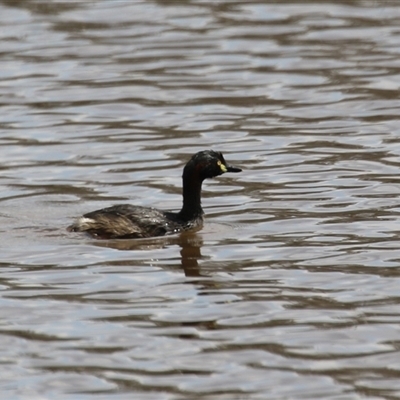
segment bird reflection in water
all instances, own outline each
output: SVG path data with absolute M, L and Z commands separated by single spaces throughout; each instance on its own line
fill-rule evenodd
M 177 236 L 166 236 L 157 238 L 124 240 L 96 240 L 92 242 L 92 245 L 126 251 L 132 250 L 149 251 L 177 245 L 181 248 L 180 252 L 181 258 L 181 265 L 186 277 L 197 277 L 202 276 L 198 262 L 202 257 L 201 252 L 201 248 L 203 244 L 203 238 L 195 232 L 184 232 Z M 132 265 L 132 260 L 130 260 L 128 264 Z

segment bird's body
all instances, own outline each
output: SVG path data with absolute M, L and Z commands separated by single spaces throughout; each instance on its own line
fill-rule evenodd
M 71 226 L 69 230 L 76 231 L 85 231 L 95 236 L 106 238 L 143 238 L 161 236 L 181 232 L 179 231 L 201 228 L 203 223 L 202 215 L 188 221 L 183 220 L 179 218 L 179 214 L 154 208 L 130 205 L 128 204 L 120 204 L 85 214 L 83 217 L 79 218 L 76 224 Z
M 181 210 L 177 213 L 146 207 L 123 204 L 113 206 L 88 213 L 77 220 L 75 224 L 71 225 L 67 230 L 77 232 L 86 232 L 96 237 L 103 238 L 143 238 L 161 236 L 177 233 L 182 231 L 200 229 L 203 224 L 203 211 L 201 205 L 201 187 L 204 179 L 221 175 L 226 172 L 241 172 L 239 168 L 231 167 L 227 165 L 221 153 L 209 150 L 196 153 L 185 166 L 183 174 L 183 205 Z

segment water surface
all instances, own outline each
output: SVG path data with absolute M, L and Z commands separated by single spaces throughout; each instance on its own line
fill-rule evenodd
M 27 1 L 0 1 L 0 145 L 1 224 L 0 291 L 0 391 L 4 399 L 216 400 L 307 399 L 400 399 L 400 239 L 399 174 L 400 160 L 399 88 L 400 84 L 400 5 L 393 2 L 287 2 L 283 3 L 193 0 L 186 2 L 146 1 L 37 2 Z M 132 203 L 176 210 L 181 206 L 181 170 L 192 153 L 208 148 L 223 151 L 228 161 L 243 168 L 242 174 L 225 175 L 204 184 L 203 205 L 208 219 L 201 232 L 151 240 L 100 241 L 64 230 L 80 214 L 117 203 Z

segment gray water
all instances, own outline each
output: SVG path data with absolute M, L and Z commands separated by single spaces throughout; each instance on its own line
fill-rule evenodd
M 0 183 L 1 187 L 0 326 L 0 391 L 2 399 L 223 400 L 305 399 L 309 400 L 400 399 L 400 97 L 400 3 L 379 1 L 270 3 L 253 1 L 46 1 L 0 1 Z M 202 200 L 207 219 L 201 232 L 151 240 L 96 240 L 64 229 L 80 214 L 117 203 L 131 203 L 175 210 L 181 207 L 181 170 L 193 153 L 208 148 L 223 151 L 227 160 L 243 169 L 243 173 L 227 175 L 205 182 Z

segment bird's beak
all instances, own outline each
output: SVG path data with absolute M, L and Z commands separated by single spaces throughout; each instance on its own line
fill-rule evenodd
M 227 164 L 226 168 L 226 172 L 233 172 L 235 173 L 240 172 L 243 170 L 237 167 L 232 166 L 228 166 Z

